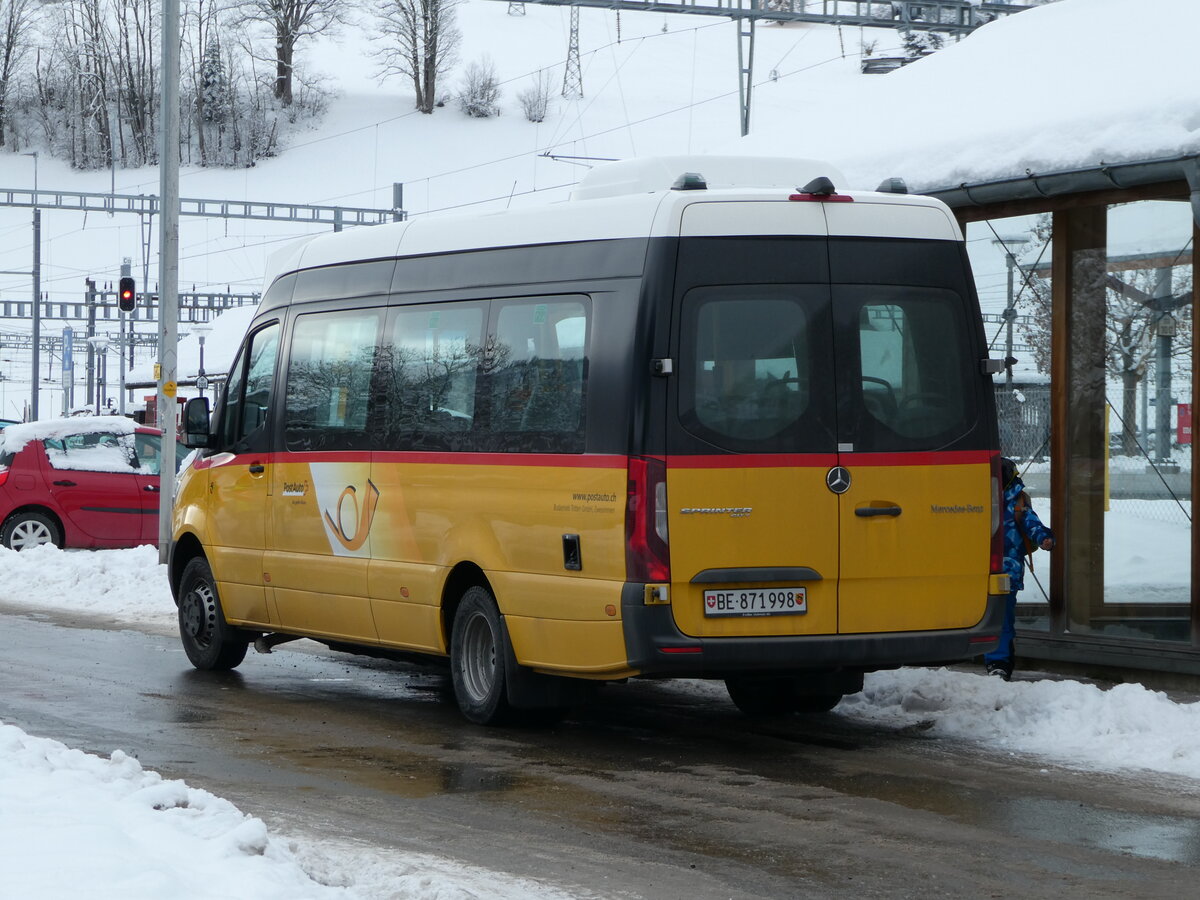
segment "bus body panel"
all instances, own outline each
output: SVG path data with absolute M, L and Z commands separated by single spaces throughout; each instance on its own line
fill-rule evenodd
M 990 533 L 990 462 L 983 453 L 975 463 L 955 464 L 938 454 L 928 454 L 921 464 L 912 464 L 899 453 L 890 459 L 870 460 L 866 454 L 842 454 L 840 462 L 852 475 L 851 487 L 841 497 L 841 578 L 839 594 L 840 633 L 862 633 L 967 628 L 982 620 L 987 600 Z M 884 510 L 889 514 L 859 515 Z
M 269 480 L 268 467 L 257 454 L 253 460 L 230 454 L 221 454 L 208 460 L 198 461 L 194 469 L 206 464 L 208 485 L 205 547 L 209 551 L 212 570 L 221 587 L 222 603 L 228 595 L 232 619 L 247 619 L 267 609 L 269 597 L 263 578 L 263 556 L 266 538 Z M 264 465 L 264 473 L 250 473 L 251 465 Z
M 279 454 L 271 469 L 272 478 L 270 532 L 263 558 L 263 572 L 273 590 L 281 628 L 302 628 L 326 636 L 375 642 L 378 638 L 371 612 L 367 589 L 375 500 L 369 457 L 339 461 L 291 462 L 297 454 Z
M 825 489 L 825 475 L 833 459 L 811 454 L 803 457 L 777 456 L 735 467 L 714 465 L 711 458 L 668 457 L 667 496 L 671 512 L 669 520 L 672 580 L 671 599 L 675 622 L 682 633 L 693 636 L 717 636 L 831 634 L 838 631 L 839 533 L 830 524 L 838 519 L 838 497 Z M 711 614 L 721 607 L 742 602 L 746 591 L 802 588 L 806 594 L 806 613 L 750 616 Z M 763 577 L 738 582 L 720 574 L 721 570 L 740 571 L 761 568 Z M 775 570 L 808 569 L 810 573 L 767 577 Z

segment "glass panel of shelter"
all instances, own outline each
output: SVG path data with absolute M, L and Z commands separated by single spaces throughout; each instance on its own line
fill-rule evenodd
M 1051 505 L 1051 392 L 1054 216 L 1047 214 L 969 223 L 967 239 L 992 357 L 1014 355 L 1019 362 L 995 381 L 1002 453 L 1016 460 L 1037 513 L 1059 531 L 1062 594 L 1052 614 L 1048 555 L 1038 553 L 1018 604 L 1018 629 L 1065 633 L 1141 641 L 1190 642 L 1191 609 L 1192 323 L 1195 225 L 1191 207 L 1186 201 L 1154 200 L 1073 212 L 1071 232 L 1060 241 L 1069 256 L 1057 270 L 1068 277 L 1059 294 L 1069 294 L 1068 358 L 1061 367 L 1065 382 L 1064 433 L 1056 444 L 1064 450 L 1066 515 L 1054 517 Z
M 1050 483 L 1051 461 L 1051 297 L 1053 220 L 1049 213 L 971 222 L 966 229 L 967 246 L 984 320 L 985 333 L 991 358 L 1011 357 L 1016 361 L 994 380 L 1001 452 L 1015 461 L 1036 512 L 1045 523 L 1051 524 Z M 1049 573 L 1048 554 L 1038 553 L 1032 559 L 1032 571 L 1027 570 L 1024 590 L 1018 596 L 1018 628 L 1029 630 L 1050 630 Z
M 1193 214 L 1186 201 L 1153 200 L 1110 206 L 1107 212 L 1106 360 L 1107 438 L 1101 462 L 1105 471 L 1103 593 L 1085 605 L 1077 600 L 1070 605 L 1071 631 L 1148 640 L 1190 642 L 1191 564 L 1191 475 Z

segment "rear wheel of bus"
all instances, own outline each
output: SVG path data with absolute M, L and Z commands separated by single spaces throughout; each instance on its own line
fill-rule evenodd
M 204 558 L 198 557 L 188 562 L 180 581 L 178 609 L 178 617 L 181 640 L 188 658 L 197 669 L 213 671 L 229 670 L 238 666 L 246 655 L 250 640 L 250 634 L 226 623 L 216 585 L 209 565 Z
M 831 711 L 844 695 L 842 691 L 826 686 L 815 689 L 806 688 L 806 678 L 795 676 L 744 676 L 727 678 L 725 682 L 730 698 L 740 711 L 749 716 L 757 717 L 782 715 L 794 713 L 821 713 Z

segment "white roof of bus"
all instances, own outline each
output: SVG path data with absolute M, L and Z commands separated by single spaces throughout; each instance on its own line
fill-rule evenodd
M 841 173 L 823 163 L 807 160 L 718 157 L 663 157 L 628 160 L 597 167 L 581 181 L 569 202 L 480 214 L 423 217 L 415 220 L 320 235 L 288 246 L 272 257 L 267 284 L 286 272 L 346 262 L 477 249 L 640 237 L 680 236 L 685 210 L 697 204 L 782 201 L 822 174 L 837 184 Z M 821 204 L 808 215 L 797 216 L 781 231 L 782 215 L 762 215 L 763 207 L 723 207 L 723 216 L 691 216 L 684 234 L 822 234 L 962 240 L 956 220 L 941 202 L 925 196 L 853 191 L 854 203 Z M 685 173 L 701 174 L 709 188 L 701 190 L 671 190 L 672 184 Z

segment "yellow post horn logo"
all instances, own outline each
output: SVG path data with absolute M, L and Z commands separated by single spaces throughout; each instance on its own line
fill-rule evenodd
M 324 515 L 330 529 L 344 547 L 350 551 L 358 551 L 367 540 L 380 494 L 376 486 L 368 479 L 365 500 L 360 508 L 355 486 L 347 486 L 340 495 L 335 508 L 336 518 L 326 511 Z M 347 535 L 342 528 L 342 507 L 348 497 L 354 504 L 353 519 L 358 521 L 353 535 Z

